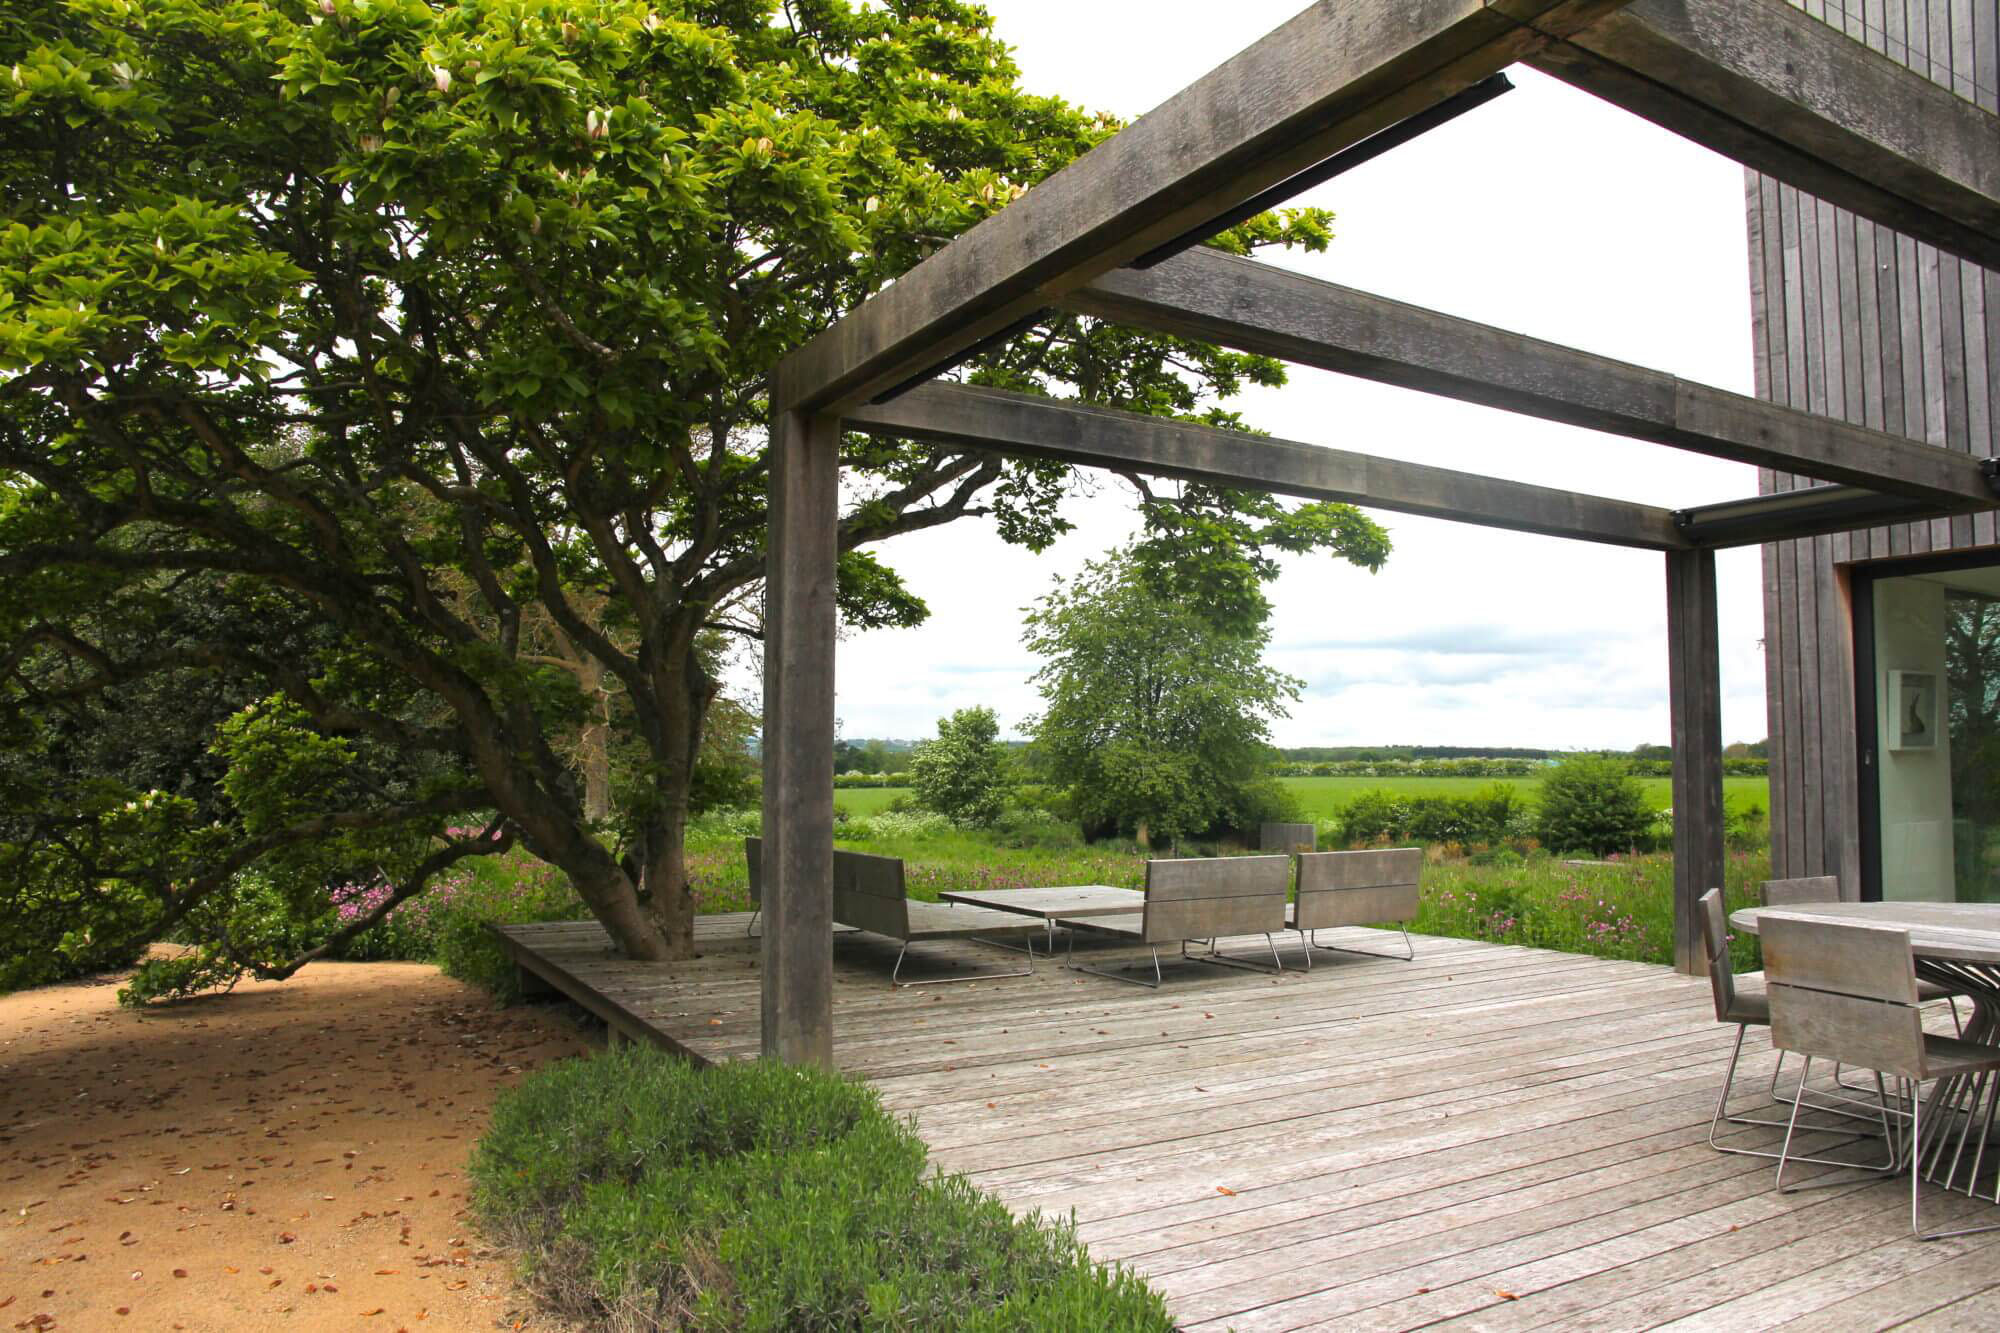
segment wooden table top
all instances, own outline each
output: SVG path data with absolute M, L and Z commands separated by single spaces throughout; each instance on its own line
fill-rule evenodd
M 1741 909 L 1730 916 L 1731 925 L 1755 935 L 1758 917 L 1764 913 L 1891 926 L 1909 931 L 1913 956 L 1987 964 L 2000 964 L 2000 904 L 1929 902 L 1841 902 Z
M 1103 885 L 1082 885 L 988 890 L 944 891 L 938 895 L 941 901 L 993 908 L 1047 919 L 1059 916 L 1082 917 L 1138 913 L 1144 910 L 1145 896 L 1143 891 Z

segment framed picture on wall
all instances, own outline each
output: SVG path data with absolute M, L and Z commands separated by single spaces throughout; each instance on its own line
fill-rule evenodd
M 1889 748 L 1899 751 L 1936 749 L 1939 720 L 1937 678 L 1935 673 L 1893 670 L 1889 672 L 1889 699 L 1892 705 L 1889 717 Z

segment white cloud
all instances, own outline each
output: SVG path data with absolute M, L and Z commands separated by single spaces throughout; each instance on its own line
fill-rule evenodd
M 1744 392 L 1752 390 L 1742 171 L 1735 165 L 1532 71 L 1514 70 L 1515 92 L 1315 191 L 1308 200 L 1337 210 L 1336 239 L 1327 255 L 1278 261 L 1332 280 Z M 1273 663 L 1311 682 L 1277 736 L 1285 744 L 1378 742 L 1627 746 L 1667 736 L 1664 569 L 1658 555 L 1378 513 L 1397 543 L 1388 565 L 1374 576 L 1324 559 L 1289 558 L 1274 590 Z M 1078 530 L 1041 558 L 1005 546 L 988 526 L 962 522 L 879 548 L 934 609 L 925 628 L 857 635 L 840 646 L 839 712 L 848 735 L 926 736 L 940 715 L 975 702 L 994 706 L 1009 729 L 1037 707 L 1020 638 L 1020 608 L 1133 530 L 1129 502 L 1120 487 L 1070 504 Z M 1753 469 L 1302 368 L 1284 390 L 1254 390 L 1239 401 L 1250 421 L 1283 437 L 1676 507 L 1755 493 Z M 989 0 L 1001 37 L 1016 46 L 1028 86 L 1131 118 L 1295 13 L 1300 0 L 1238 0 L 1227 7 L 1184 0 Z M 1765 734 L 1758 555 L 1730 551 L 1720 561 L 1726 737 L 1752 740 Z

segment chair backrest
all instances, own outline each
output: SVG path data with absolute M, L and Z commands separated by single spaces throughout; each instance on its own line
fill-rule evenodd
M 753 905 L 760 908 L 762 900 L 762 837 L 747 836 L 744 841 L 748 873 L 748 886 L 749 898 Z
M 1343 926 L 1410 921 L 1418 915 L 1420 904 L 1419 880 L 1424 858 L 1421 847 L 1300 854 L 1298 858 L 1297 897 L 1294 918 L 1295 928 L 1306 931 Z
M 1782 907 L 1841 901 L 1842 895 L 1840 880 L 1835 876 L 1808 877 L 1766 880 L 1762 886 L 1762 902 L 1769 907 Z
M 1915 1079 L 1924 1077 L 1924 1045 L 1908 931 L 1866 923 L 1819 920 L 1768 913 L 1758 919 L 1772 1021 L 1772 1041 L 1777 1048 Z
M 1151 944 L 1243 934 L 1274 933 L 1284 929 L 1285 901 L 1290 882 L 1291 858 L 1283 854 L 1235 857 L 1149 860 L 1142 929 L 1144 941 Z
M 833 856 L 833 920 L 837 923 L 898 939 L 907 939 L 909 932 L 904 864 L 902 859 L 835 849 Z
M 1728 929 L 1721 889 L 1711 889 L 1702 895 L 1698 904 L 1708 974 L 1711 985 L 1717 1021 L 1729 1021 L 1735 1000 L 1733 969 L 1728 947 Z

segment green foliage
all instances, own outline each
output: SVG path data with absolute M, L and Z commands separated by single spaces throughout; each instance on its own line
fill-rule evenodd
M 1301 683 L 1262 663 L 1269 628 L 1219 624 L 1185 602 L 1161 597 L 1151 568 L 1126 553 L 1115 553 L 1056 586 L 1026 618 L 1026 644 L 1045 659 L 1034 678 L 1047 707 L 1028 723 L 1033 764 L 1054 784 L 1067 790 L 1071 810 L 1088 834 L 1139 833 L 1165 840 L 1248 823 L 1252 813 L 1269 808 L 1269 724 L 1297 694 Z
M 1599 855 L 1630 849 L 1648 842 L 1654 820 L 1642 787 L 1621 761 L 1595 756 L 1575 756 L 1563 761 L 1542 779 L 1537 822 L 1538 837 L 1545 846 L 1560 851 L 1584 851 Z
M 938 736 L 917 746 L 910 764 L 910 779 L 915 799 L 921 805 L 965 826 L 988 826 L 998 820 L 1005 807 L 1011 781 L 1005 749 L 997 743 L 998 722 L 991 708 L 974 707 L 959 710 L 938 722 Z
M 984 10 L 955 0 L 600 0 L 561 7 L 523 0 L 15 0 L 0 9 L 0 637 L 10 656 L 0 687 L 0 762 L 0 912 L 47 916 L 12 933 L 11 958 L 105 931 L 139 889 L 139 935 L 169 930 L 251 868 L 304 909 L 319 880 L 366 867 L 372 840 L 436 850 L 437 829 L 476 810 L 568 874 L 634 957 L 689 952 L 694 901 L 678 851 L 688 813 L 751 794 L 741 750 L 702 754 L 724 654 L 760 633 L 752 607 L 765 566 L 769 378 L 779 356 L 1112 132 L 1112 122 L 1018 87 L 1018 70 Z M 909 625 L 926 613 L 892 569 L 863 548 L 958 515 L 991 514 L 1004 539 L 1040 550 L 1063 531 L 1067 467 L 855 436 L 841 446 L 854 503 L 844 518 L 837 601 L 849 625 Z M 1278 362 L 1055 313 L 977 361 L 974 379 L 1154 414 L 1207 418 L 1246 383 L 1280 383 Z M 1172 574 L 1227 591 L 1272 549 L 1322 548 L 1362 529 L 1353 511 L 1198 489 L 1145 499 L 1148 530 L 1195 564 Z M 112 783 L 118 804 L 155 790 L 194 804 L 158 841 L 121 841 L 92 811 L 86 783 Z M 1328 216 L 1301 209 L 1254 219 L 1216 240 L 1227 249 L 1328 244 Z M 254 700 L 295 709 L 212 754 L 216 722 Z M 450 861 L 383 867 L 415 890 Z M 216 768 L 242 764 L 227 793 Z
M 1495 782 L 1469 795 L 1399 795 L 1379 790 L 1366 792 L 1352 800 L 1341 813 L 1342 834 L 1350 844 L 1382 843 L 1421 843 L 1492 844 L 1526 833 L 1527 803 L 1515 788 Z
M 1510 853 L 1426 865 L 1423 876 L 1421 909 L 1412 931 L 1668 965 L 1673 963 L 1673 869 L 1670 855 L 1619 857 L 1604 865 L 1567 864 L 1543 851 L 1521 858 Z M 1730 911 L 1759 904 L 1761 883 L 1772 874 L 1768 854 L 1731 853 L 1725 865 L 1725 897 Z M 1736 936 L 1731 943 L 1733 963 L 1739 971 L 1755 971 L 1761 964 L 1753 936 Z
M 699 1070 L 647 1048 L 629 1048 L 540 1070 L 502 1098 L 473 1158 L 474 1207 L 488 1229 L 527 1254 L 527 1279 L 565 1315 L 597 1326 L 706 1329 L 1168 1329 L 1171 1325 L 1162 1300 L 1127 1271 L 1093 1266 L 1069 1228 L 1014 1217 L 959 1176 L 925 1177 L 927 1151 L 913 1131 L 884 1114 L 873 1090 L 831 1074 L 757 1062 Z

